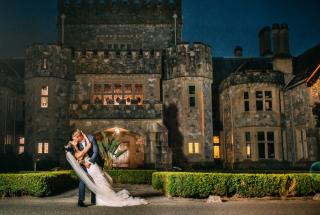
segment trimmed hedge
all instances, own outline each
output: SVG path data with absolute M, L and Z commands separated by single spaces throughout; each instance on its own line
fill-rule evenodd
M 293 174 L 245 174 L 211 173 L 184 173 L 162 172 L 153 173 L 152 184 L 155 189 L 161 190 L 168 196 L 177 197 L 206 198 L 210 195 L 229 196 L 236 195 L 242 197 L 254 197 L 277 196 L 285 196 L 289 197 L 294 196 L 310 196 L 320 191 L 320 174 L 313 175 L 301 173 Z
M 60 193 L 76 187 L 78 183 L 78 179 L 73 171 L 59 171 L 55 172 L 44 172 L 28 173 L 6 174 L 0 174 L 0 197 L 11 196 L 16 196 L 29 195 L 39 197 L 48 196 Z
M 107 171 L 109 175 L 113 178 L 114 183 L 131 184 L 152 184 L 152 174 L 157 171 L 155 170 L 123 170 L 120 169 L 116 170 L 111 170 Z

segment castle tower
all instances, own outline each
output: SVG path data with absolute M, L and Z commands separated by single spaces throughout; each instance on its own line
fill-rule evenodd
M 27 152 L 32 155 L 35 160 L 48 162 L 46 165 L 54 167 L 59 164 L 59 160 L 65 160 L 63 147 L 69 138 L 69 98 L 70 84 L 72 77 L 71 51 L 56 45 L 33 45 L 26 50 L 25 86 L 26 98 L 26 124 L 25 131 Z
M 131 50 L 162 49 L 175 44 L 175 35 L 176 33 L 178 43 L 181 39 L 182 23 L 181 0 L 170 1 L 166 0 L 158 1 L 148 1 L 144 0 L 136 1 L 128 1 L 120 0 L 114 1 L 110 0 L 104 1 L 91 1 L 87 0 L 77 1 L 72 1 L 58 0 L 58 17 L 59 41 L 64 44 L 79 50 L 83 49 L 96 50 Z
M 163 99 L 165 107 L 165 124 L 169 131 L 169 143 L 173 152 L 173 165 L 186 165 L 185 162 L 194 163 L 201 161 L 212 161 L 212 95 L 212 84 L 213 80 L 212 73 L 212 56 L 210 47 L 200 43 L 195 43 L 192 45 L 186 44 L 182 44 L 166 49 L 166 54 L 164 62 Z

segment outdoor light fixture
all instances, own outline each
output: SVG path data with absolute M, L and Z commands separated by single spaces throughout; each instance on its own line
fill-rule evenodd
M 120 130 L 117 126 L 114 130 L 115 134 L 118 135 L 120 134 Z

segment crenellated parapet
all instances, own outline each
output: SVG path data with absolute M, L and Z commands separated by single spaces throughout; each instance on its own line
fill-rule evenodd
M 72 51 L 70 49 L 64 48 L 58 45 L 54 44 L 50 44 L 46 45 L 42 44 L 35 44 L 26 49 L 26 56 L 25 79 L 28 79 L 38 77 L 54 77 L 64 79 L 72 79 L 73 77 Z
M 164 58 L 165 64 L 165 79 L 170 79 L 182 77 L 203 77 L 207 78 L 212 79 L 212 51 L 211 47 L 202 43 L 195 43 L 191 45 L 187 43 L 181 43 L 176 46 L 172 47 L 166 49 Z
M 162 53 L 159 51 L 87 51 L 75 51 L 74 54 L 75 70 L 76 74 L 86 74 L 90 73 L 99 74 L 161 74 L 162 66 Z
M 221 92 L 230 87 L 233 86 L 244 84 L 263 83 L 270 84 L 274 84 L 280 86 L 284 86 L 284 76 L 282 72 L 271 70 L 246 70 L 248 71 L 240 72 L 235 72 L 228 76 L 220 85 L 220 92 Z
M 181 0 L 164 0 L 160 1 L 156 0 L 58 0 L 59 17 L 63 14 L 66 16 L 66 24 L 142 24 L 162 24 L 173 23 L 173 14 L 178 14 L 178 23 L 182 23 L 181 8 Z

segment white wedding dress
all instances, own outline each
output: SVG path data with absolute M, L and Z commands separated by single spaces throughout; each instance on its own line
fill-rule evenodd
M 129 192 L 126 190 L 122 190 L 116 193 L 112 188 L 112 184 L 108 181 L 112 180 L 110 176 L 106 173 L 102 171 L 100 167 L 96 164 L 91 164 L 90 168 L 86 170 L 89 172 L 87 173 L 83 170 L 78 162 L 70 152 L 66 152 L 66 157 L 68 161 L 79 177 L 86 185 L 92 192 L 96 194 L 96 206 L 102 206 L 119 207 L 141 205 L 148 204 L 146 200 L 138 198 L 131 197 Z M 87 162 L 89 159 L 87 156 L 85 159 Z

